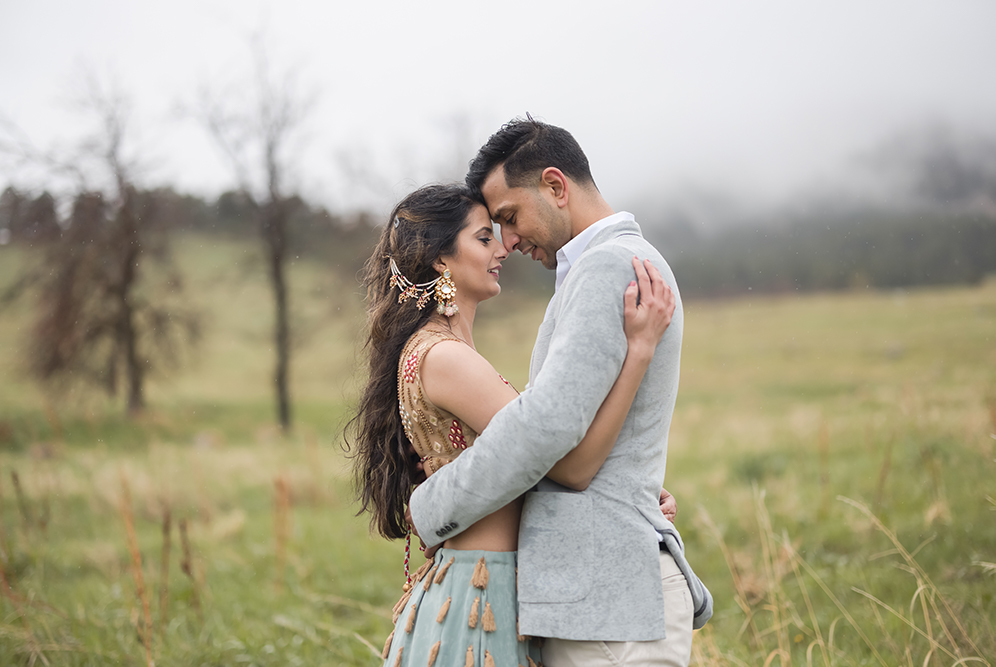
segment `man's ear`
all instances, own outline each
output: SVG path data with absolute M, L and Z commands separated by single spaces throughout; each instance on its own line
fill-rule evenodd
M 540 182 L 540 190 L 552 198 L 558 208 L 565 208 L 569 202 L 570 184 L 568 179 L 562 171 L 555 167 L 548 167 L 541 173 Z

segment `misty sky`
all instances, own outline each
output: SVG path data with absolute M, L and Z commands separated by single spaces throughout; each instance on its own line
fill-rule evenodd
M 895 134 L 931 123 L 996 135 L 996 2 L 933 2 L 625 2 L 364 2 L 180 0 L 169 2 L 0 0 L 0 116 L 16 124 L 41 147 L 70 144 L 88 128 L 72 104 L 87 70 L 127 92 L 134 102 L 134 149 L 141 157 L 145 185 L 171 183 L 183 190 L 212 195 L 233 184 L 225 164 L 201 128 L 177 109 L 194 101 L 200 86 L 220 89 L 250 76 L 250 35 L 260 31 L 276 70 L 293 71 L 300 90 L 320 93 L 306 127 L 290 153 L 293 183 L 308 197 L 338 210 L 372 203 L 382 208 L 424 180 L 458 176 L 478 145 L 503 122 L 525 112 L 570 129 L 588 153 L 599 188 L 617 209 L 649 195 L 696 190 L 728 192 L 739 198 L 773 199 L 846 173 L 849 158 Z M 6 173 L 0 179 L 17 182 L 24 174 Z

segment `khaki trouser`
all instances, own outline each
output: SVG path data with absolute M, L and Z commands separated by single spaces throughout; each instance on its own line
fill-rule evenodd
M 636 642 L 580 641 L 546 638 L 542 648 L 543 662 L 546 667 L 588 667 L 649 666 L 686 667 L 690 659 L 693 630 L 692 625 L 694 611 L 688 584 L 672 558 L 667 552 L 661 552 L 660 559 L 665 611 L 665 640 Z

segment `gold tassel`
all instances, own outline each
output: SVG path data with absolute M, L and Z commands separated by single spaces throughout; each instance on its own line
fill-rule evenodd
M 392 630 L 385 643 L 384 648 L 382 654 L 382 659 L 386 660 L 389 654 L 390 649 L 394 636 L 395 632 Z
M 496 629 L 495 619 L 489 602 L 486 602 L 482 623 L 483 630 L 486 632 L 494 632 Z
M 394 667 L 400 667 L 401 664 L 403 651 L 404 647 L 400 647 L 394 665 Z
M 448 597 L 441 607 L 437 615 L 436 619 L 437 623 L 442 623 L 446 616 L 450 607 L 451 597 Z
M 485 654 L 485 658 L 484 667 L 496 667 L 494 660 L 489 652 L 486 649 Z
M 467 651 L 465 663 L 465 667 L 474 667 L 474 661 L 473 650 L 472 646 L 469 646 Z
M 519 621 L 517 617 L 516 619 L 516 629 L 517 641 L 522 642 L 526 641 L 527 637 L 524 636 L 519 633 Z
M 473 603 L 472 609 L 469 616 L 468 623 L 469 628 L 474 629 L 476 628 L 479 616 L 478 608 L 480 599 L 479 597 L 476 597 Z
M 475 570 L 471 582 L 473 586 L 482 590 L 486 588 L 489 578 L 489 574 L 486 565 L 484 557 L 481 557 L 475 567 Z
M 415 621 L 416 611 L 416 604 L 412 604 L 411 609 L 406 625 L 406 633 L 411 633 L 413 629 Z
M 428 660 L 427 667 L 433 667 L 434 664 L 439 652 L 441 644 L 441 641 L 437 641 L 431 648 Z
M 400 616 L 411 596 L 412 591 L 409 591 L 404 594 L 394 607 L 392 611 L 392 622 L 396 624 L 398 619 Z
M 451 557 L 449 561 L 443 566 L 439 569 L 436 575 L 434 583 L 438 584 L 442 583 L 448 570 L 455 560 L 455 557 Z
M 428 573 L 425 579 L 425 582 L 423 586 L 423 591 L 428 591 L 430 586 L 433 582 L 434 575 L 437 568 L 433 567 Z

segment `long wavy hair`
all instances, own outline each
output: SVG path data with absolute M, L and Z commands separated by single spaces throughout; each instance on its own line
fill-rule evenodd
M 398 365 L 403 348 L 411 336 L 426 323 L 435 309 L 433 302 L 418 310 L 415 298 L 399 303 L 399 290 L 390 285 L 391 273 L 389 263 L 392 257 L 402 274 L 413 283 L 424 283 L 439 277 L 432 265 L 439 257 L 454 253 L 458 236 L 476 202 L 467 187 L 462 185 L 432 185 L 423 187 L 404 198 L 394 209 L 374 251 L 364 267 L 363 281 L 367 291 L 368 335 L 363 348 L 369 358 L 369 376 L 355 415 L 346 427 L 346 446 L 353 461 L 354 482 L 361 508 L 358 513 L 371 512 L 371 527 L 388 539 L 404 538 L 409 528 L 405 519 L 405 508 L 417 478 L 417 456 L 404 432 L 399 412 Z

